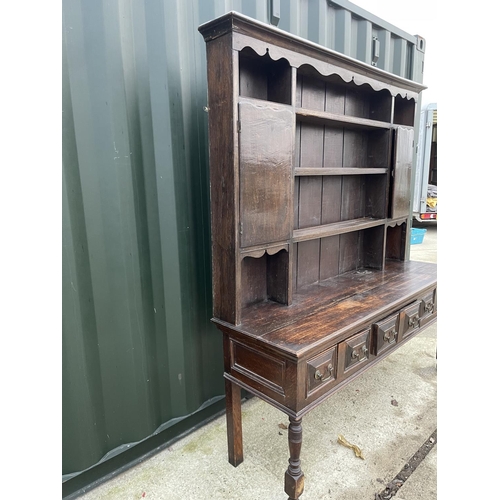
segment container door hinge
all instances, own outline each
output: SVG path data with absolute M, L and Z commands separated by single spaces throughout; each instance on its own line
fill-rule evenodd
M 377 36 L 373 36 L 372 41 L 372 65 L 377 67 L 377 63 L 380 55 L 380 42 Z
M 237 132 L 240 133 L 241 131 L 241 121 L 239 120 L 237 120 Z
M 278 26 L 280 19 L 280 0 L 271 0 L 271 24 L 275 26 Z
M 239 224 L 239 232 L 241 236 L 243 233 L 243 225 L 241 221 Z

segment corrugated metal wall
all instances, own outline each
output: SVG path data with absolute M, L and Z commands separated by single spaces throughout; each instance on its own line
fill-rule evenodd
M 174 429 L 189 414 L 191 425 L 197 422 L 197 410 L 203 407 L 199 420 L 223 407 L 215 403 L 223 397 L 222 338 L 211 324 L 211 281 L 207 137 L 205 44 L 196 27 L 232 9 L 267 23 L 272 9 L 280 16 L 278 27 L 372 64 L 374 35 L 380 42 L 379 68 L 420 81 L 423 52 L 415 49 L 416 39 L 346 1 L 310 0 L 196 0 L 63 0 L 63 412 L 63 492 L 70 493 L 80 472 L 91 468 L 79 486 L 102 476 L 107 459 L 168 428 Z

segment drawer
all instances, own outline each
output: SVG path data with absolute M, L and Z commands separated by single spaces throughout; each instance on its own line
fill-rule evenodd
M 277 401 L 281 402 L 285 402 L 286 370 L 286 364 L 284 360 L 239 342 L 233 339 L 228 339 L 224 346 L 224 353 L 229 363 L 225 371 L 235 378 L 253 388 Z
M 402 334 L 403 338 L 404 338 L 410 335 L 418 329 L 420 325 L 420 315 L 421 301 L 417 301 L 403 309 L 400 314 L 401 315 L 400 322 L 400 329 L 402 330 Z
M 395 314 L 378 322 L 374 323 L 373 328 L 373 332 L 372 353 L 375 355 L 379 355 L 383 352 L 395 346 L 398 340 L 399 324 L 399 314 Z
M 343 342 L 339 346 L 339 357 L 343 356 L 343 374 L 349 374 L 359 369 L 363 366 L 368 363 L 370 354 L 370 329 L 366 329 Z
M 423 297 L 420 307 L 420 325 L 421 327 L 430 322 L 435 317 L 437 313 L 436 308 L 436 290 L 433 290 Z
M 307 396 L 320 388 L 332 385 L 337 379 L 337 346 L 335 346 L 312 358 L 307 361 Z

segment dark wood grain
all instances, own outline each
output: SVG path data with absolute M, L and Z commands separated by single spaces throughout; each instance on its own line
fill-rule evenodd
M 395 132 L 395 155 L 394 174 L 392 184 L 392 219 L 400 218 L 408 215 L 410 211 L 411 170 L 413 159 L 413 129 L 398 127 Z
M 312 239 L 312 240 L 300 242 L 297 246 L 297 289 L 302 286 L 316 282 L 319 278 L 320 254 L 320 239 Z
M 230 464 L 236 467 L 243 462 L 243 445 L 242 432 L 241 409 L 241 390 L 239 386 L 226 379 L 225 384 L 227 437 L 228 445 L 228 458 Z M 233 355 L 231 347 L 231 339 L 225 334 L 223 339 L 224 345 L 224 368 L 226 372 L 230 370 L 233 363 L 232 359 Z
M 321 224 L 322 194 L 322 178 L 313 176 L 309 177 L 300 177 L 299 197 L 298 204 L 299 208 L 298 213 L 298 225 L 297 229 L 317 226 Z
M 321 239 L 320 258 L 320 280 L 324 280 L 335 277 L 339 274 L 339 264 L 340 242 L 340 236 L 331 236 Z
M 341 165 L 345 168 L 354 167 L 367 167 L 368 165 L 367 159 L 368 155 L 368 134 L 354 130 L 345 130 L 344 135 L 343 164 Z
M 365 213 L 365 185 L 363 176 L 345 176 L 342 180 L 341 220 L 344 221 L 358 219 L 364 217 Z
M 394 124 L 404 125 L 408 126 L 413 127 L 414 123 L 415 107 L 415 101 L 412 99 L 407 99 L 400 96 L 396 96 L 394 102 Z
M 383 272 L 358 273 L 354 272 L 344 274 L 297 290 L 292 305 L 287 308 L 275 303 L 262 303 L 248 308 L 242 315 L 242 322 L 238 330 L 244 331 L 251 336 L 260 337 L 319 311 L 324 307 L 328 307 L 344 298 L 344 294 L 349 293 L 353 295 L 366 291 L 371 292 L 380 286 L 392 286 L 393 281 L 398 279 L 400 273 L 405 270 L 409 273 L 418 274 L 422 273 L 427 277 L 425 270 L 427 263 L 402 262 L 388 261 Z
M 343 128 L 327 126 L 325 126 L 324 145 L 324 149 L 323 168 L 343 168 L 343 150 L 344 132 Z
M 294 210 L 293 227 L 294 229 L 299 227 L 299 221 L 300 207 L 299 203 L 300 195 L 300 185 L 301 185 L 299 177 L 295 177 L 294 180 Z
M 361 232 L 362 246 L 360 249 L 360 259 L 364 268 L 382 269 L 384 264 L 384 250 L 385 226 L 372 227 Z
M 282 304 L 288 304 L 288 296 L 289 290 L 288 286 L 289 280 L 289 265 L 290 265 L 288 252 L 283 250 L 273 255 L 267 255 L 267 269 L 266 273 L 267 281 L 267 296 L 269 300 L 272 300 Z
M 338 177 L 323 177 L 322 195 L 321 199 L 322 203 L 321 208 L 321 224 L 323 225 L 338 222 L 341 220 L 342 181 L 342 178 Z
M 241 302 L 242 308 L 254 303 L 262 301 L 267 299 L 267 284 L 266 280 L 267 264 L 266 255 L 259 258 L 245 257 L 241 264 L 241 286 L 242 290 L 241 295 Z
M 242 309 L 252 304 L 267 300 L 272 300 L 284 304 L 288 304 L 288 281 L 289 259 L 288 252 L 282 250 L 274 254 L 265 253 L 261 256 L 257 258 L 251 257 L 245 257 L 242 262 L 241 269 L 242 276 L 241 283 L 242 288 L 241 299 Z
M 387 227 L 386 246 L 386 258 L 391 259 L 404 260 L 405 251 L 406 233 L 406 223 L 402 223 L 393 227 Z
M 240 137 L 240 215 L 241 219 L 240 236 L 242 247 L 271 242 L 285 241 L 289 238 L 290 218 L 292 214 L 292 201 L 290 189 L 292 162 L 293 130 L 293 113 L 290 107 L 244 99 L 239 102 L 239 115 L 241 124 Z
M 345 233 L 340 235 L 339 266 L 339 273 L 342 274 L 357 268 L 360 264 L 360 231 L 356 231 L 354 232 Z
M 366 167 L 375 168 L 383 168 L 390 165 L 391 157 L 390 145 L 391 143 L 391 131 L 385 130 L 379 131 L 371 131 L 366 134 L 367 138 L 367 156 L 365 164 Z
M 240 52 L 239 61 L 239 94 L 243 96 L 268 100 L 268 76 L 266 71 L 259 71 L 262 67 L 262 65 L 256 57 L 251 56 L 256 54 L 250 50 Z
M 311 109 L 301 108 L 297 108 L 297 118 L 302 122 L 320 125 L 336 126 L 348 125 L 352 128 L 363 130 L 378 129 L 389 129 L 391 125 L 389 122 L 384 122 L 363 118 L 337 114 L 324 112 Z
M 380 281 L 378 285 L 372 283 L 365 291 L 360 290 L 353 294 L 349 293 L 349 283 L 344 282 L 346 287 L 343 291 L 343 298 L 320 308 L 318 303 L 314 312 L 273 331 L 259 336 L 262 340 L 293 352 L 298 356 L 306 352 L 310 354 L 318 351 L 315 347 L 328 345 L 343 340 L 374 318 L 386 311 L 394 310 L 409 300 L 423 290 L 431 288 L 436 285 L 435 265 L 431 264 L 427 268 L 427 274 L 415 274 L 410 276 L 410 272 L 404 277 L 398 276 L 386 283 Z M 364 274 L 365 270 L 361 270 L 360 277 L 375 275 L 380 278 L 385 272 L 368 270 L 369 274 Z M 404 263 L 398 262 L 390 264 L 399 264 L 404 267 Z M 358 271 L 352 271 L 353 276 Z
M 285 104 L 292 104 L 292 100 L 291 69 L 288 61 L 284 60 L 274 61 L 271 60 L 268 72 L 268 99 L 272 101 L 279 102 Z
M 359 168 L 353 167 L 355 168 L 299 168 L 295 170 L 295 176 L 330 176 L 353 175 L 371 175 L 386 174 L 389 168 Z
M 297 290 L 297 288 L 298 256 L 298 243 L 293 243 L 292 246 L 293 257 L 292 260 L 292 291 L 294 296 L 294 298 Z M 294 301 L 292 301 L 291 305 L 293 305 Z
M 303 123 L 299 125 L 301 130 L 300 155 L 299 167 L 304 168 L 314 168 L 321 167 L 323 162 L 324 127 Z
M 389 91 L 383 90 L 375 93 L 371 92 L 372 96 L 370 103 L 370 118 L 375 120 L 379 120 L 385 122 L 391 122 L 392 102 L 392 97 Z
M 213 260 L 214 322 L 224 335 L 224 369 L 229 460 L 235 466 L 243 460 L 240 388 L 253 393 L 289 416 L 289 465 L 285 475 L 285 491 L 290 499 L 297 500 L 304 490 L 304 476 L 300 464 L 303 415 L 437 320 L 437 284 L 435 264 L 407 261 L 410 172 L 413 156 L 413 126 L 416 101 L 422 86 L 345 57 L 234 12 L 199 27 L 207 43 Z
M 208 116 L 211 193 L 212 260 L 213 292 L 213 306 L 214 316 L 233 323 L 239 323 L 239 278 L 237 270 L 236 247 L 236 228 L 238 213 L 234 206 L 233 198 L 227 196 L 227 192 L 234 192 L 236 185 L 235 147 L 234 84 L 233 55 L 230 35 L 225 35 L 207 43 L 207 59 L 212 62 L 207 67 L 207 76 L 209 89 L 208 106 L 210 110 Z
M 358 86 L 351 83 L 346 86 L 345 114 L 348 115 L 385 122 L 390 122 L 391 116 L 391 111 L 392 99 L 390 93 L 384 90 L 376 92 L 366 86 Z
M 296 95 L 295 104 L 297 108 L 302 106 L 302 81 L 303 79 L 301 74 L 297 72 L 296 89 Z
M 289 464 L 288 468 L 285 474 L 285 491 L 288 495 L 290 500 L 297 500 L 302 493 L 304 488 L 304 474 L 301 469 L 300 455 L 302 442 L 302 427 L 301 425 L 302 419 L 290 417 L 289 419 L 288 434 L 288 441 L 290 453 Z
M 375 323 L 373 327 L 373 339 L 371 348 L 374 355 L 378 355 L 394 346 L 395 343 L 398 342 L 399 318 L 399 314 L 394 314 Z
M 230 464 L 236 467 L 243 462 L 242 424 L 241 421 L 241 392 L 240 387 L 225 379 L 226 393 L 226 413 L 227 427 L 228 449 L 228 458 Z
M 370 100 L 366 98 L 366 94 L 356 85 L 348 85 L 346 89 L 345 106 L 345 114 L 349 116 L 370 119 Z
M 345 83 L 340 83 L 338 78 L 336 83 L 329 81 L 326 85 L 325 111 L 329 113 L 341 115 L 345 114 L 345 95 L 346 97 Z
M 301 103 L 301 107 L 308 109 L 321 111 L 325 111 L 325 82 L 320 79 L 304 76 L 302 80 Z
M 293 232 L 293 241 L 295 242 L 306 241 L 341 234 L 347 233 L 385 224 L 385 219 L 376 219 L 368 217 L 364 218 L 362 217 L 357 219 L 351 219 L 334 223 L 321 225 L 321 226 L 295 230 Z
M 240 52 L 239 63 L 239 79 L 240 95 L 248 97 L 261 99 L 286 104 L 291 104 L 291 69 L 289 65 L 285 60 L 273 61 L 267 54 L 263 57 L 258 56 L 252 49 L 246 48 Z
M 387 217 L 388 195 L 388 186 L 387 177 L 384 175 L 376 175 L 369 177 L 365 176 L 364 181 L 365 190 L 364 209 L 364 215 L 368 217 L 379 218 L 383 218 Z

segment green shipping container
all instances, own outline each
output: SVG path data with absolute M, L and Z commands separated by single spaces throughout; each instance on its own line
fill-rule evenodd
M 63 497 L 71 497 L 142 458 L 224 411 L 222 338 L 210 321 L 212 311 L 207 116 L 204 109 L 207 98 L 205 45 L 197 26 L 232 9 L 396 74 L 421 83 L 425 44 L 423 39 L 404 32 L 346 1 L 312 0 L 63 0 L 63 116 L 63 371 L 63 450 Z

